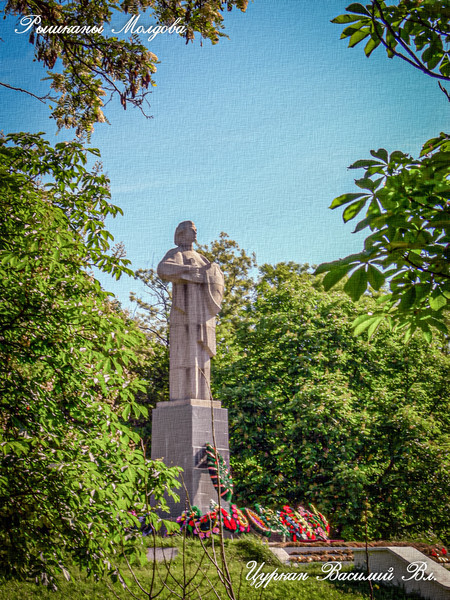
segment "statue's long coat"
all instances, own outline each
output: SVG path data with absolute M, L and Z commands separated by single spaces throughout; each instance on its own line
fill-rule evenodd
M 169 251 L 158 265 L 158 274 L 162 279 L 173 281 L 172 304 L 170 319 L 170 400 L 193 399 L 210 399 L 209 385 L 210 381 L 210 358 L 216 354 L 215 317 L 219 311 L 223 295 L 224 277 L 216 263 L 211 263 L 203 256 L 193 250 L 178 247 Z M 203 282 L 193 282 L 189 280 L 189 269 L 200 268 L 203 275 Z

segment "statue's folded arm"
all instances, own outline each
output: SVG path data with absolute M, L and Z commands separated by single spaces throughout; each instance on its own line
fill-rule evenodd
M 198 273 L 199 269 L 199 265 L 185 264 L 183 261 L 183 256 L 177 247 L 169 251 L 161 261 L 156 269 L 159 277 L 164 280 L 168 280 L 173 282 L 185 280 L 191 282 L 192 280 L 189 273 Z

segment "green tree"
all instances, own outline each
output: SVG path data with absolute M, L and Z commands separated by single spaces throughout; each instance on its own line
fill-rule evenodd
M 360 333 L 367 329 L 370 336 L 385 319 L 391 326 L 402 328 L 408 340 L 416 330 L 421 330 L 427 340 L 431 341 L 433 329 L 447 333 L 448 310 L 450 299 L 450 203 L 450 136 L 443 133 L 424 144 L 419 158 L 414 158 L 400 151 L 388 153 L 386 149 L 372 150 L 370 159 L 357 160 L 350 168 L 362 168 L 366 173 L 354 182 L 363 191 L 344 194 L 336 198 L 331 205 L 332 209 L 346 205 L 343 215 L 344 222 L 352 220 L 365 210 L 364 217 L 356 226 L 355 232 L 370 228 L 371 234 L 366 238 L 363 251 L 345 258 L 321 265 L 316 272 L 325 273 L 324 286 L 330 288 L 349 274 L 345 289 L 356 302 L 367 289 L 381 290 L 385 284 L 390 290 L 379 298 L 379 305 L 371 315 L 362 315 L 354 321 L 355 332 Z M 449 96 L 441 81 L 450 81 L 450 62 L 447 47 L 450 36 L 450 9 L 436 2 L 403 0 L 394 5 L 382 1 L 374 0 L 367 5 L 351 4 L 347 9 L 348 13 L 335 18 L 333 22 L 345 25 L 341 38 L 349 38 L 350 48 L 366 39 L 365 52 L 368 57 L 379 46 L 384 47 L 390 58 L 398 57 L 430 76 L 438 79 L 442 90 Z
M 264 265 L 254 301 L 247 309 L 237 329 L 230 362 L 216 371 L 214 395 L 229 408 L 231 457 L 237 496 L 245 503 L 261 502 L 276 507 L 284 503 L 311 502 L 329 516 L 337 533 L 346 537 L 362 535 L 362 518 L 365 496 L 370 499 L 371 535 L 375 538 L 384 538 L 432 529 L 443 537 L 448 531 L 449 464 L 448 459 L 449 428 L 447 382 L 450 357 L 437 345 L 414 339 L 406 346 L 400 337 L 383 326 L 374 342 L 369 343 L 352 335 L 351 324 L 357 309 L 342 290 L 325 292 L 319 279 L 296 267 L 283 264 L 273 267 Z M 367 311 L 374 310 L 375 300 L 369 297 L 362 300 Z
M 1 400 L 0 437 L 1 476 L 0 481 L 0 561 L 2 576 L 19 578 L 38 577 L 47 584 L 59 569 L 69 576 L 66 566 L 69 553 L 81 565 L 98 574 L 106 570 L 123 542 L 126 529 L 139 524 L 133 513 L 145 514 L 150 492 L 161 506 L 163 490 L 174 484 L 175 470 L 145 459 L 138 436 L 124 424 L 131 411 L 137 415 L 145 412 L 133 398 L 142 385 L 132 371 L 137 358 L 134 349 L 142 343 L 142 336 L 132 322 L 114 308 L 89 271 L 93 266 L 118 276 L 127 269 L 127 261 L 110 255 L 109 244 L 111 236 L 104 226 L 104 219 L 121 211 L 109 202 L 108 179 L 96 169 L 86 169 L 87 153 L 78 143 L 50 145 L 37 135 L 19 134 L 0 139 L 0 199 L 2 228 L 0 240 L 0 275 L 2 282 L 2 302 L 0 310 L 0 396 Z
M 438 79 L 441 88 L 448 96 L 440 81 L 450 81 L 450 61 L 447 47 L 450 33 L 449 23 L 450 17 L 450 7 L 447 2 L 437 2 L 433 0 L 401 0 L 395 4 L 390 4 L 382 0 L 373 0 L 367 4 L 353 3 L 346 8 L 347 13 L 339 16 L 332 20 L 333 23 L 346 25 L 340 39 L 349 39 L 349 47 L 353 47 L 365 40 L 365 53 L 368 58 L 377 47 L 384 47 L 389 58 L 397 57 L 431 77 Z
M 125 425 L 130 416 L 141 417 L 147 412 L 134 398 L 143 387 L 137 373 L 143 358 L 135 349 L 146 346 L 146 341 L 135 325 L 102 290 L 90 271 L 94 267 L 117 277 L 130 272 L 127 261 L 109 248 L 112 237 L 104 226 L 104 220 L 123 211 L 110 203 L 109 183 L 97 165 L 89 171 L 87 164 L 99 151 L 86 151 L 76 142 L 51 146 L 38 134 L 12 134 L 0 140 L 0 197 L 1 202 L 0 273 L 3 285 L 0 312 L 0 376 L 2 415 L 0 421 L 2 474 L 0 478 L 1 572 L 5 577 L 39 577 L 47 583 L 59 569 L 69 576 L 65 566 L 68 553 L 96 575 L 109 570 L 115 554 L 132 540 L 124 531 L 139 524 L 135 515 L 147 510 L 150 495 L 157 506 L 164 506 L 163 492 L 171 493 L 177 471 L 146 459 L 139 436 Z M 134 35 L 129 42 L 104 35 L 103 26 L 110 28 L 112 15 L 137 15 L 149 8 L 158 27 L 179 25 L 186 41 L 193 40 L 195 31 L 215 44 L 223 33 L 223 9 L 235 6 L 245 11 L 245 0 L 219 0 L 168 2 L 157 0 L 117 3 L 113 0 L 58 4 L 48 0 L 18 2 L 13 0 L 2 5 L 3 18 L 16 14 L 18 32 L 25 32 L 35 49 L 35 59 L 46 68 L 52 95 L 39 98 L 33 92 L 4 81 L 2 87 L 28 93 L 42 101 L 51 100 L 57 127 L 76 128 L 77 136 L 89 135 L 95 123 L 107 120 L 102 109 L 104 96 L 119 96 L 122 106 L 144 107 L 149 86 L 153 85 L 157 59 Z
M 113 15 L 138 16 L 140 12 L 150 11 L 156 22 L 154 28 L 169 27 L 174 24 L 179 28 L 177 34 L 184 36 L 186 43 L 193 40 L 196 32 L 215 45 L 223 34 L 223 10 L 236 7 L 245 12 L 247 0 L 219 0 L 167 2 L 162 0 L 125 0 L 119 3 L 114 0 L 87 0 L 83 2 L 56 3 L 51 0 L 10 0 L 4 4 L 2 11 L 4 15 L 19 15 L 17 29 L 18 34 L 26 35 L 35 48 L 35 59 L 46 68 L 53 96 L 40 97 L 41 101 L 51 100 L 54 105 L 52 116 L 56 121 L 59 128 L 76 128 L 77 135 L 91 132 L 95 123 L 104 122 L 106 118 L 103 112 L 104 98 L 118 96 L 124 109 L 129 105 L 137 107 L 144 112 L 149 88 L 155 85 L 154 76 L 159 58 L 140 43 L 138 34 L 132 33 L 130 42 L 105 35 L 112 27 L 111 22 Z M 35 95 L 31 92 L 5 82 L 0 82 L 2 86 Z
M 256 267 L 256 257 L 254 253 L 249 254 L 225 233 L 221 232 L 218 239 L 208 244 L 198 246 L 198 251 L 211 261 L 218 263 L 225 277 L 225 288 L 222 306 L 218 319 L 219 332 L 226 327 L 235 325 L 242 308 L 246 306 L 251 299 L 254 286 L 254 282 L 252 277 L 253 271 Z

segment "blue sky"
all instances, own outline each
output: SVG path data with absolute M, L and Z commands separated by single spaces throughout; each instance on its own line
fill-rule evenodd
M 348 165 L 379 147 L 418 154 L 422 143 L 447 127 L 448 103 L 435 82 L 397 59 L 389 60 L 380 48 L 367 60 L 361 48 L 347 49 L 347 42 L 339 39 L 342 27 L 329 23 L 333 17 L 344 12 L 348 3 L 332 0 L 309 3 L 296 0 L 255 0 L 244 14 L 234 10 L 225 14 L 225 30 L 231 39 L 222 39 L 217 46 L 197 41 L 189 45 L 172 35 L 161 35 L 147 45 L 160 59 L 149 111 L 153 118 L 147 120 L 136 110 L 123 111 L 117 101 L 104 110 L 111 124 L 97 125 L 90 144 L 100 149 L 105 172 L 110 176 L 113 202 L 121 206 L 126 215 L 108 223 L 116 241 L 123 241 L 134 269 L 154 267 L 173 244 L 173 232 L 178 222 L 189 218 L 197 224 L 199 242 L 208 244 L 224 230 L 247 251 L 256 251 L 258 263 L 288 261 L 315 263 L 336 259 L 361 249 L 363 237 L 352 235 L 352 224 L 343 225 L 341 212 L 327 209 L 334 197 L 353 189 L 353 179 L 359 173 L 347 170 Z M 15 21 L 10 19 L 0 24 L 1 49 L 0 80 L 36 92 L 46 90 L 41 66 L 32 62 L 32 47 L 25 38 L 14 33 Z M 0 128 L 6 131 L 45 131 L 52 142 L 74 135 L 63 131 L 55 139 L 56 125 L 49 118 L 48 108 L 30 97 L 0 88 L 1 105 Z M 102 277 L 102 284 L 127 305 L 129 290 L 140 291 L 136 282 L 127 278 L 117 282 Z M 152 24 L 151 15 L 141 15 L 141 24 Z M 117 24 L 125 25 L 125 16 Z

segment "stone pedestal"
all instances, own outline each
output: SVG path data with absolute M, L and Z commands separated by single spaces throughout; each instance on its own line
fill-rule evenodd
M 211 400 L 190 399 L 165 402 L 160 402 L 152 412 L 152 436 L 151 459 L 160 459 L 168 466 L 179 466 L 183 468 L 183 477 L 189 496 L 190 504 L 198 507 L 202 513 L 208 512 L 211 499 L 218 501 L 218 494 L 212 483 L 206 463 L 205 443 L 213 445 Z M 221 407 L 221 403 L 213 401 L 215 439 L 218 451 L 229 466 L 228 417 L 228 410 Z M 180 502 L 176 503 L 169 497 L 170 517 L 165 513 L 164 518 L 174 518 L 178 516 L 185 510 L 186 502 L 186 496 L 184 488 L 178 488 L 177 493 L 180 497 Z

